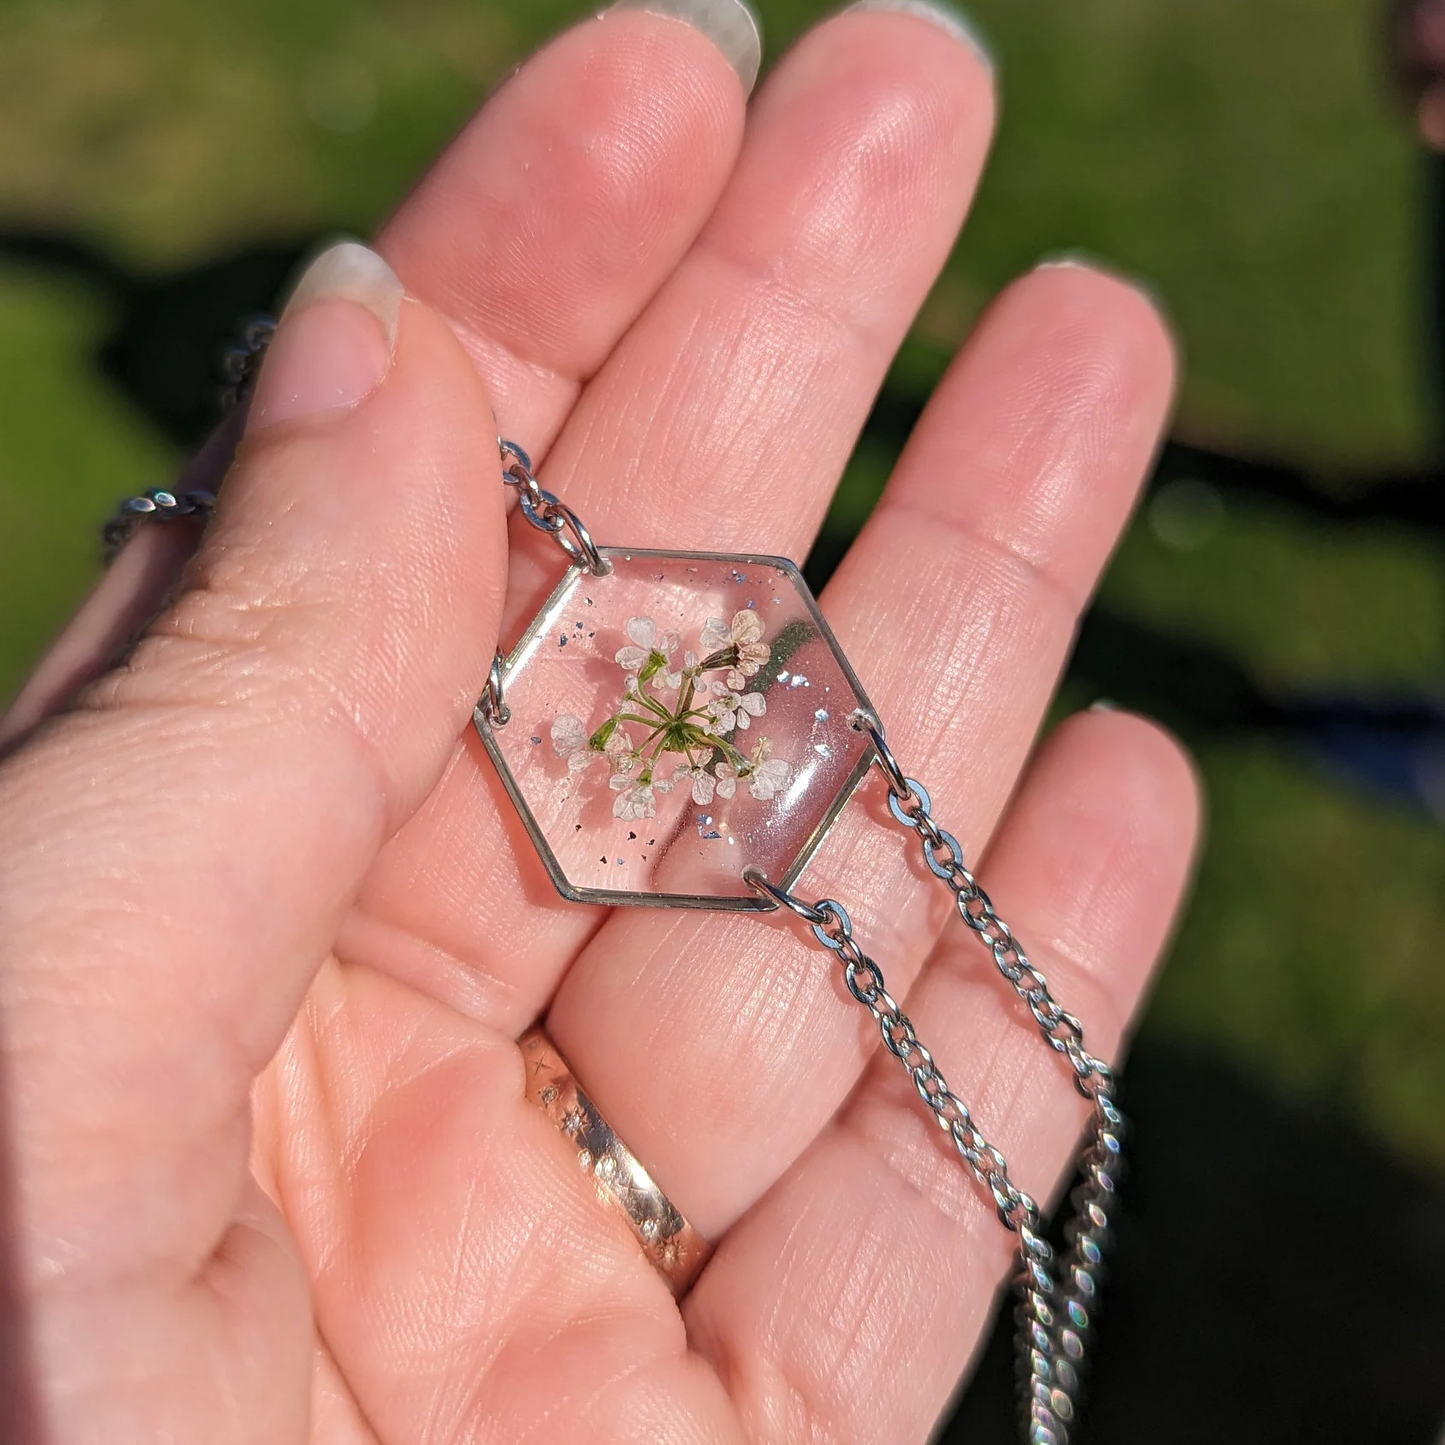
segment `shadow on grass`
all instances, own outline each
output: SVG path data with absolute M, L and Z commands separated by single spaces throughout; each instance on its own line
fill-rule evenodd
M 149 422 L 180 448 L 196 448 L 217 422 L 222 350 L 236 337 L 240 320 L 269 309 L 311 242 L 282 242 L 251 247 L 190 268 L 151 275 L 129 270 L 89 244 L 64 235 L 0 229 L 0 264 L 21 265 L 82 283 L 94 289 L 113 309 L 112 329 L 95 356 L 97 368 Z
M 1288 1106 L 1228 1068 L 1155 1039 L 1141 1041 L 1128 1063 L 1124 1103 L 1133 1123 L 1116 1252 L 1103 1295 L 1102 1321 L 1076 1445 L 1274 1445 L 1307 1440 L 1319 1445 L 1436 1445 L 1445 1416 L 1445 1315 L 1438 1303 L 1445 1286 L 1445 1188 L 1405 1169 L 1336 1117 Z M 971 1385 L 939 1439 L 946 1445 L 1010 1445 L 1014 1441 L 1012 1325 L 1001 1317 Z

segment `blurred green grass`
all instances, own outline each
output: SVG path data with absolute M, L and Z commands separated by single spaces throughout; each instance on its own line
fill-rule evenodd
M 896 368 L 910 386 L 933 378 L 993 290 L 1044 254 L 1082 248 L 1148 281 L 1176 323 L 1187 362 L 1177 433 L 1201 445 L 1304 462 L 1332 479 L 1417 466 L 1433 445 L 1438 409 L 1424 379 L 1420 167 L 1382 79 L 1379 6 L 1360 0 L 1205 0 L 1184 7 L 1135 0 L 979 0 L 973 10 L 1000 55 L 1004 122 L 975 216 Z M 212 0 L 0 0 L 0 225 L 81 239 L 140 273 L 160 273 L 258 241 L 372 228 L 492 84 L 543 37 L 584 10 L 562 0 L 318 0 L 222 5 Z M 1198 890 L 1145 1027 L 1162 1035 L 1209 1044 L 1285 1091 L 1326 1096 L 1407 1156 L 1445 1168 L 1445 888 L 1445 840 L 1436 824 L 1335 782 L 1277 740 L 1213 740 L 1200 750 L 1213 821 Z M 1141 517 L 1103 586 L 1107 603 L 1171 636 L 1207 642 L 1235 659 L 1262 688 L 1438 688 L 1445 673 L 1445 564 L 1437 541 L 1391 527 L 1332 528 L 1275 507 L 1232 505 L 1207 543 L 1182 553 Z M 0 288 L 0 699 L 7 697 L 95 572 L 94 529 L 117 497 L 167 478 L 178 457 L 95 371 L 92 351 L 112 319 L 100 292 L 34 267 L 2 264 Z M 874 443 L 854 458 L 832 522 L 846 528 L 866 513 L 892 458 Z M 825 9 L 809 0 L 762 0 L 772 56 Z

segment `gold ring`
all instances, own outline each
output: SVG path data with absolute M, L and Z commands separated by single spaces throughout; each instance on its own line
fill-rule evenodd
M 604 1119 L 581 1087 L 555 1045 L 541 1028 L 534 1028 L 518 1040 L 526 1066 L 526 1096 L 541 1108 L 576 1149 L 577 1164 L 592 1178 L 598 1199 L 624 1217 L 648 1258 L 678 1297 L 688 1291 L 713 1249 L 683 1217 Z

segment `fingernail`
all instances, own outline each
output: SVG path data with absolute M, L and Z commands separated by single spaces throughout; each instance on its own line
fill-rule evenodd
M 1090 705 L 1088 711 L 1098 713 L 1116 712 L 1121 710 L 1118 703 L 1107 697 L 1100 697 Z
M 858 0 L 848 9 L 857 10 L 891 11 L 910 15 L 932 23 L 973 50 L 991 72 L 996 68 L 992 49 L 973 20 L 954 7 L 929 0 Z
M 682 21 L 701 31 L 720 49 L 740 78 L 745 94 L 750 94 L 756 82 L 762 58 L 762 38 L 760 21 L 750 5 L 743 0 L 616 0 L 613 10 L 637 10 Z
M 305 270 L 288 300 L 258 377 L 250 408 L 248 429 L 253 431 L 289 420 L 356 406 L 378 386 L 390 369 L 404 288 L 382 256 L 357 242 L 342 242 L 321 253 Z
M 1099 271 L 1109 274 L 1117 274 L 1112 266 L 1099 256 L 1080 248 L 1048 254 L 1040 258 L 1035 267 L 1036 270 L 1069 269 Z
M 1108 277 L 1131 288 L 1145 297 L 1166 320 L 1170 320 L 1170 310 L 1157 286 L 1147 279 L 1128 272 L 1108 260 L 1083 249 L 1075 249 L 1046 255 L 1037 262 L 1034 269 L 1038 271 L 1059 270 L 1078 270 Z

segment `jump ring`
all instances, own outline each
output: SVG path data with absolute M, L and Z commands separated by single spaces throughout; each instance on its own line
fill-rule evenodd
M 494 726 L 505 726 L 511 719 L 512 713 L 503 696 L 503 656 L 499 648 L 494 654 L 485 686 L 476 708 L 482 714 L 485 721 Z
M 811 925 L 819 925 L 829 916 L 783 889 L 773 885 L 757 867 L 749 866 L 743 873 L 744 881 L 757 892 L 771 899 L 775 904 L 788 909 Z

